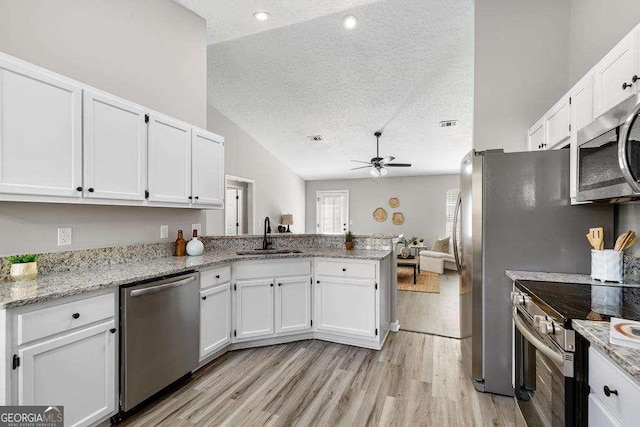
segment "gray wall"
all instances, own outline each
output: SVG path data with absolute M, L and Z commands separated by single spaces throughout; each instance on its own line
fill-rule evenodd
M 425 245 L 430 246 L 437 236 L 444 237 L 446 218 L 446 190 L 459 188 L 459 175 L 437 175 L 433 176 L 401 177 L 387 177 L 376 180 L 370 179 L 359 179 L 316 181 L 306 181 L 306 224 L 307 232 L 315 232 L 316 222 L 316 191 L 325 190 L 350 190 L 350 230 L 356 234 L 379 233 L 403 234 L 408 237 L 416 235 L 425 239 Z M 388 220 L 382 223 L 374 221 L 373 212 L 378 207 L 383 207 L 389 215 Z M 391 218 L 392 212 L 403 212 L 406 222 L 400 226 L 392 224 Z M 400 207 L 396 209 L 389 208 L 388 199 L 397 196 L 400 200 Z
M 289 228 L 295 233 L 305 233 L 305 181 L 292 171 L 254 139 L 209 104 L 208 109 L 209 129 L 225 136 L 225 168 L 227 174 L 255 180 L 254 190 L 255 194 L 255 220 L 253 226 L 249 223 L 249 235 L 255 230 L 261 234 L 262 221 L 266 216 L 270 217 L 272 225 L 277 225 L 282 213 L 292 213 L 294 220 L 294 225 Z M 224 211 L 206 211 L 207 235 L 224 235 Z
M 507 151 L 523 151 L 527 149 L 527 129 L 566 92 L 568 79 L 570 0 L 476 0 L 475 9 L 474 148 L 478 149 L 503 148 Z M 616 25 L 612 22 L 604 22 L 600 25 Z
M 0 0 L 0 50 L 12 55 L 202 127 L 206 126 L 206 29 L 204 20 L 170 0 L 36 0 L 22 1 Z M 193 223 L 202 223 L 204 218 L 199 210 L 83 206 L 0 202 L 0 256 L 22 252 L 41 252 L 159 241 L 160 224 L 170 224 L 170 239 L 174 239 L 177 228 L 190 230 Z M 57 247 L 57 227 L 73 227 L 73 246 Z

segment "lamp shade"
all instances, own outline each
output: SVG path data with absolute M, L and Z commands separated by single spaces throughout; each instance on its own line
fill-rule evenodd
M 282 214 L 281 220 L 281 224 L 284 225 L 292 225 L 294 224 L 293 219 L 293 215 L 291 214 Z

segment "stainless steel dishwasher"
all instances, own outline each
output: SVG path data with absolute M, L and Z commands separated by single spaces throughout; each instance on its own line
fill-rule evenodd
M 121 288 L 121 363 L 120 386 L 121 411 L 127 412 L 141 402 L 192 371 L 198 366 L 199 358 L 199 272 L 187 274 Z

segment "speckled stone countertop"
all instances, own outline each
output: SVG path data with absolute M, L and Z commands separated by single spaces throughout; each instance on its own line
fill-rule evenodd
M 634 287 L 640 287 L 640 283 L 627 283 L 607 282 L 603 283 L 600 281 L 592 279 L 590 275 L 582 274 L 555 273 L 543 272 L 534 272 L 524 271 L 506 270 L 505 272 L 507 276 L 513 280 L 524 280 L 537 281 L 581 284 L 615 286 Z
M 573 320 L 572 323 L 574 330 L 584 337 L 596 348 L 604 353 L 623 370 L 629 374 L 640 383 L 640 349 L 634 349 L 609 343 L 610 331 L 610 322 L 579 320 Z
M 201 256 L 193 257 L 168 257 L 111 266 L 106 268 L 81 270 L 43 275 L 34 280 L 22 282 L 0 282 L 0 308 L 7 308 L 25 305 L 122 285 L 187 271 L 203 267 L 213 266 L 234 261 L 249 260 L 318 257 L 372 260 L 381 260 L 390 255 L 391 251 L 387 250 L 357 250 L 347 251 L 343 249 L 329 248 L 301 249 L 301 253 L 273 254 L 237 255 L 235 251 L 219 250 L 208 252 Z

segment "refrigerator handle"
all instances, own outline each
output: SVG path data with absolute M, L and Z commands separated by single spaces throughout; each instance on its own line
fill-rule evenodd
M 456 266 L 459 275 L 463 274 L 462 273 L 462 268 L 460 260 L 460 256 L 458 248 L 458 238 L 457 234 L 458 226 L 459 215 L 462 201 L 462 195 L 463 194 L 459 193 L 457 202 L 456 207 L 454 212 L 453 229 L 452 231 L 454 254 Z

